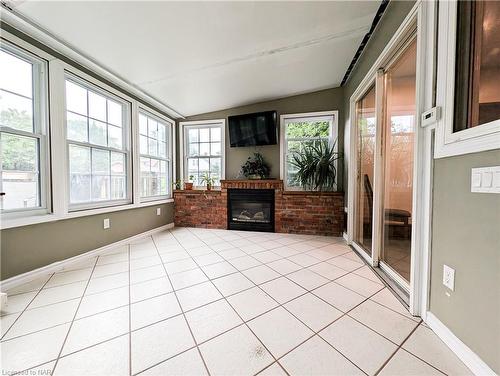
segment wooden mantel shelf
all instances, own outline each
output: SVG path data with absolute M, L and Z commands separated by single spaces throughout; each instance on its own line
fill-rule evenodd
M 227 183 L 262 183 L 260 184 L 269 183 L 282 183 L 283 181 L 279 179 L 226 179 L 221 181 L 222 184 Z
M 221 189 L 225 190 L 233 188 L 234 189 L 273 189 L 279 191 L 283 191 L 283 181 L 279 179 L 236 179 L 234 180 L 221 180 Z

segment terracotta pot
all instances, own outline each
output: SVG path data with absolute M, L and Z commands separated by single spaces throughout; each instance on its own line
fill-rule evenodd
M 187 190 L 192 190 L 193 186 L 193 183 L 191 182 L 185 182 L 184 185 L 184 189 Z

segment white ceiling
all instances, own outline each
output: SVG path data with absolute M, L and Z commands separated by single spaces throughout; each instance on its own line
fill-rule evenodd
M 338 86 L 363 36 L 367 32 L 379 5 L 377 1 L 314 2 L 206 2 L 74 1 L 21 1 L 14 5 L 18 12 L 101 65 L 185 116 L 223 109 L 245 104 Z

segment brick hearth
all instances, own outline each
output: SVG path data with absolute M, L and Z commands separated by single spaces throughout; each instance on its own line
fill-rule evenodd
M 223 229 L 227 229 L 227 189 L 275 189 L 275 231 L 283 233 L 312 234 L 320 235 L 341 236 L 343 227 L 344 215 L 343 192 L 323 192 L 283 191 L 283 180 L 222 180 L 221 189 L 209 191 L 203 190 L 174 190 L 175 211 L 174 220 L 176 226 L 187 227 L 197 227 Z

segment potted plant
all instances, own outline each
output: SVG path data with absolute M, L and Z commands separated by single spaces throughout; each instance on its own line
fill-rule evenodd
M 194 175 L 190 175 L 189 177 L 189 181 L 184 183 L 184 186 L 185 190 L 192 190 L 193 186 Z
M 331 146 L 327 141 L 322 141 L 306 146 L 301 152 L 297 152 L 292 155 L 291 164 L 295 167 L 297 171 L 294 179 L 303 187 L 310 190 L 329 191 L 333 190 L 336 182 L 336 161 L 341 158 L 341 154 L 335 151 L 336 140 Z
M 174 185 L 174 189 L 177 190 L 181 190 L 182 184 L 180 179 L 177 179 L 173 185 Z
M 201 178 L 201 182 L 202 184 L 206 184 L 206 190 L 210 191 L 216 179 L 212 177 L 207 173 L 205 173 Z
M 241 168 L 241 173 L 248 179 L 260 179 L 267 178 L 270 172 L 270 168 L 268 164 L 264 160 L 263 156 L 259 152 L 255 152 L 253 157 L 249 157 L 245 163 Z

